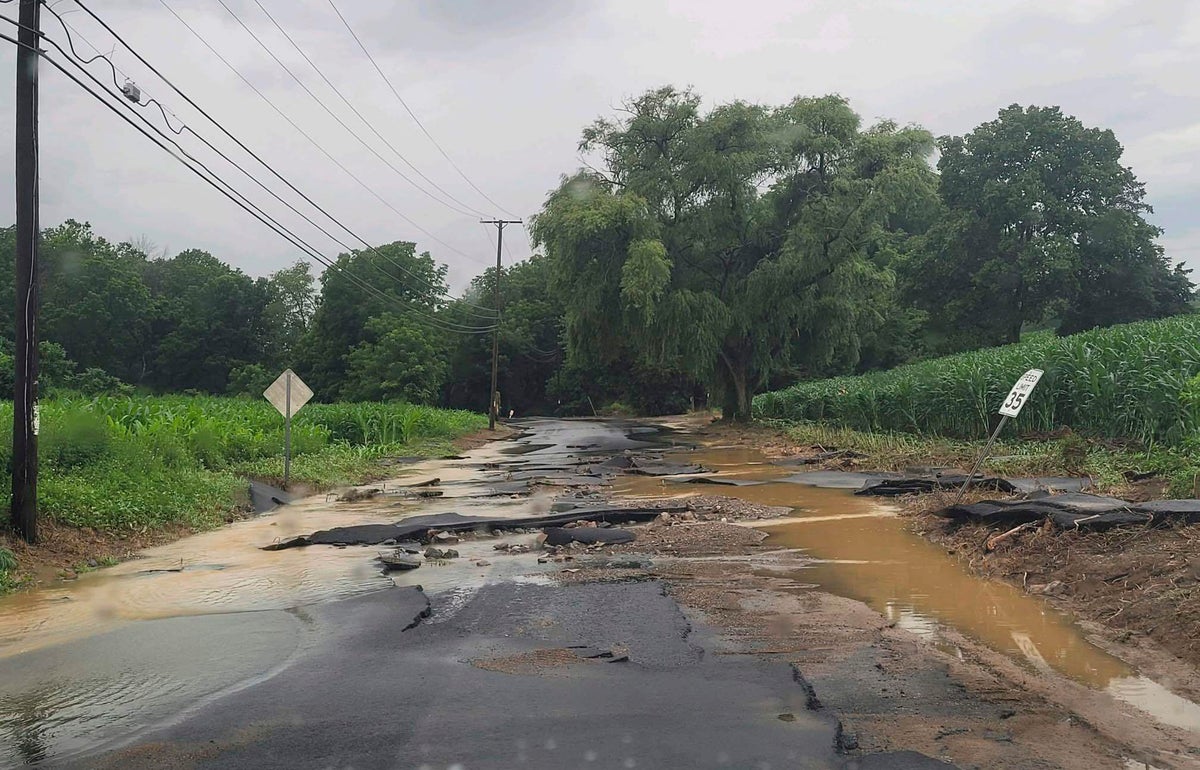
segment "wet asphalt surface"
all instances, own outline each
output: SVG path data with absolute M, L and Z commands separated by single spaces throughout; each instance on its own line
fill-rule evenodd
M 139 677 L 148 683 L 127 697 L 115 693 L 111 707 L 128 713 L 75 741 L 54 741 L 55 725 L 36 720 L 0 735 L 4 741 L 31 742 L 37 750 L 19 753 L 41 767 L 360 768 L 878 768 L 950 767 L 912 752 L 851 758 L 836 753 L 837 715 L 807 709 L 804 682 L 788 664 L 761 656 L 709 654 L 716 630 L 691 622 L 657 582 L 554 585 L 508 580 L 473 590 L 426 594 L 419 588 L 399 587 L 285 612 L 222 614 L 138 623 L 108 634 L 0 661 L 0 679 L 23 674 L 31 692 L 53 676 L 85 676 L 88 659 L 108 660 L 114 677 Z M 525 468 L 578 467 L 580 457 L 651 448 L 664 435 L 632 430 L 633 424 L 548 420 L 525 422 L 526 435 L 513 445 L 511 467 L 490 470 L 490 475 Z M 190 688 L 153 688 L 157 671 L 176 673 L 181 668 L 205 670 Z M 614 657 L 587 658 L 602 651 Z

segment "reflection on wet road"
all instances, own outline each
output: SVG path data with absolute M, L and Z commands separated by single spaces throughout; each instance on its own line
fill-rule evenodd
M 375 548 L 314 547 L 268 552 L 260 546 L 322 529 L 353 524 L 393 522 L 410 515 L 455 511 L 468 515 L 497 517 L 545 514 L 562 488 L 536 487 L 520 495 L 496 493 L 509 474 L 495 463 L 517 466 L 554 465 L 574 467 L 583 451 L 616 452 L 648 446 L 627 423 L 549 420 L 540 424 L 536 440 L 490 444 L 457 461 L 427 461 L 403 468 L 403 478 L 377 485 L 384 493 L 356 503 L 341 503 L 322 493 L 264 515 L 143 552 L 142 558 L 32 591 L 0 597 L 0 768 L 49 758 L 62 759 L 145 725 L 148 719 L 175 712 L 274 671 L 317 631 L 304 622 L 304 607 L 400 585 L 421 585 L 429 595 L 454 590 L 459 605 L 487 582 L 537 580 L 537 572 L 551 568 L 531 558 L 496 557 L 492 540 L 456 544 L 463 558 L 450 562 L 428 562 L 418 571 L 384 575 L 374 561 Z M 437 477 L 442 497 L 417 500 L 402 485 Z M 506 536 L 510 542 L 532 544 L 534 534 Z

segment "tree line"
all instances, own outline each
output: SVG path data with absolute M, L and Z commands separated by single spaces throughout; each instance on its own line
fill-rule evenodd
M 1062 333 L 1191 311 L 1193 288 L 1186 269 L 1171 263 L 1156 242 L 1143 186 L 1121 161 L 1122 149 L 1111 131 L 1088 127 L 1054 107 L 1009 107 L 965 136 L 935 138 L 923 128 L 884 121 L 867 126 L 840 96 L 801 98 L 776 106 L 736 102 L 705 108 L 698 93 L 667 87 L 645 93 L 583 129 L 579 149 L 588 165 L 561 178 L 530 227 L 539 254 L 502 270 L 501 402 L 519 413 L 587 414 L 604 407 L 662 414 L 713 401 L 731 418 L 746 418 L 754 393 L 806 378 L 878 369 L 936 355 L 1015 341 L 1030 328 L 1053 328 Z M 401 400 L 486 410 L 492 339 L 478 330 L 492 323 L 494 267 L 475 278 L 461 299 L 449 299 L 445 267 L 406 240 L 339 255 L 334 267 L 315 277 L 306 261 L 257 279 L 198 249 L 157 256 L 152 244 L 111 243 L 72 219 L 41 234 L 43 385 L 92 392 L 109 390 L 192 391 L 256 396 L 285 367 L 292 366 L 324 400 Z M 0 359 L 12 355 L 14 229 L 0 230 Z

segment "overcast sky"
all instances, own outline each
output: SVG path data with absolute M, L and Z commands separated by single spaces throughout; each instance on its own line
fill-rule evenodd
M 923 125 L 938 135 L 965 133 L 1010 103 L 1058 105 L 1087 124 L 1112 128 L 1126 149 L 1125 161 L 1146 184 L 1169 255 L 1200 268 L 1200 163 L 1200 3 L 1178 0 L 899 1 L 707 0 L 334 0 L 413 112 L 469 179 L 508 212 L 524 217 L 534 213 L 561 176 L 580 166 L 576 148 L 581 128 L 626 98 L 664 84 L 694 87 L 710 104 L 742 99 L 778 105 L 798 95 L 843 94 L 868 122 L 883 118 Z M 494 257 L 494 230 L 418 191 L 333 120 L 215 0 L 93 0 L 88 4 L 166 76 L 287 178 L 357 234 L 373 243 L 412 239 L 450 267 L 451 283 L 459 290 Z M 170 253 L 201 247 L 254 275 L 264 275 L 301 257 L 297 250 L 213 191 L 48 65 L 43 64 L 41 127 L 42 224 L 51 226 L 68 217 L 91 221 L 98 233 L 115 240 L 143 237 Z M 446 197 L 411 170 L 415 167 L 462 205 L 490 214 L 503 213 L 472 189 L 415 123 L 338 20 L 328 0 L 259 0 L 344 95 L 408 161 L 399 160 L 326 85 L 252 0 L 224 1 L 303 82 L 387 161 L 438 198 Z M 58 0 L 53 7 L 143 89 L 224 150 L 233 146 L 70 0 Z M 6 43 L 0 58 L 0 166 L 7 170 L 0 191 L 0 223 L 13 221 L 13 51 Z M 343 248 L 271 200 L 217 158 L 211 166 L 332 258 Z M 284 113 L 366 185 L 360 185 L 275 112 L 168 12 L 165 1 Z M 522 230 L 509 229 L 510 259 L 530 253 Z M 43 10 L 43 30 L 63 41 L 56 19 Z M 329 226 L 337 237 L 356 247 L 354 237 Z M 16 3 L 0 5 L 0 14 L 16 15 Z M 96 61 L 91 71 L 107 79 L 107 67 Z

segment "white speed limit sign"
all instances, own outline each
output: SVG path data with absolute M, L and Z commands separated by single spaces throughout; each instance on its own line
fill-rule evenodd
M 1028 397 L 1038 383 L 1044 372 L 1039 369 L 1031 369 L 1024 374 L 1014 385 L 999 410 L 1000 415 L 1013 418 L 1017 417 Z

